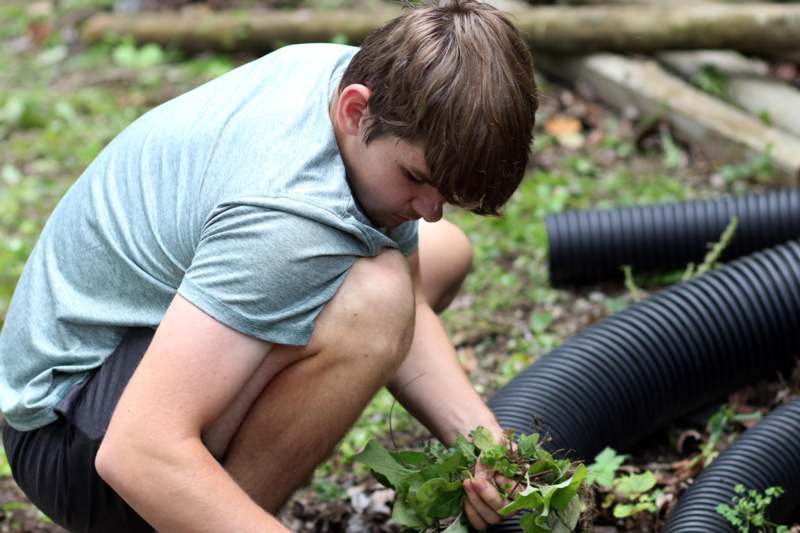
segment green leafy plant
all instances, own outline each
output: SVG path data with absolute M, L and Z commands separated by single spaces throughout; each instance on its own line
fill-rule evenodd
M 119 66 L 127 68 L 143 69 L 161 64 L 167 60 L 164 51 L 158 44 L 150 43 L 137 47 L 132 41 L 126 41 L 118 45 L 112 50 L 112 61 Z
M 585 465 L 574 465 L 568 460 L 555 458 L 543 448 L 539 434 L 519 436 L 516 446 L 499 444 L 486 428 L 480 427 L 466 437 L 459 435 L 452 447 L 447 448 L 436 442 L 428 443 L 423 450 L 405 450 L 390 452 L 375 441 L 370 441 L 363 452 L 353 459 L 368 466 L 379 481 L 396 492 L 392 520 L 409 531 L 425 532 L 430 530 L 463 533 L 467 531 L 466 519 L 462 514 L 464 499 L 463 481 L 472 477 L 476 462 L 489 466 L 513 482 L 498 487 L 501 493 L 512 501 L 498 512 L 503 516 L 510 516 L 519 511 L 530 511 L 521 517 L 520 524 L 525 533 L 566 532 L 572 531 L 580 517 L 582 507 L 579 493 L 587 472 Z
M 725 183 L 732 183 L 750 179 L 760 180 L 770 178 L 774 172 L 774 166 L 772 154 L 772 147 L 770 144 L 764 154 L 757 155 L 746 161 L 739 163 L 725 165 L 720 168 L 719 175 Z
M 657 491 L 652 493 L 650 491 L 656 486 L 656 478 L 652 471 L 648 470 L 640 474 L 631 474 L 615 480 L 615 488 L 616 494 L 622 497 L 623 501 L 616 503 L 613 510 L 613 515 L 617 518 L 624 518 L 635 515 L 640 512 L 657 512 L 655 501 L 661 493 Z
M 677 169 L 681 164 L 683 159 L 683 155 L 668 128 L 664 127 L 660 127 L 660 137 L 662 149 L 663 151 L 662 162 L 664 166 L 670 169 Z
M 588 466 L 587 475 L 587 483 L 596 485 L 600 491 L 608 492 L 602 504 L 603 509 L 613 506 L 613 515 L 617 518 L 624 518 L 632 516 L 640 512 L 657 512 L 656 500 L 661 492 L 651 492 L 656 484 L 655 474 L 648 470 L 640 474 L 630 474 L 623 476 L 617 476 L 618 470 L 628 456 L 618 453 L 610 447 L 607 447 L 595 457 L 594 463 Z
M 703 460 L 706 467 L 718 456 L 717 448 L 726 432 L 730 430 L 731 425 L 747 421 L 758 420 L 762 417 L 761 413 L 737 413 L 733 405 L 729 404 L 725 404 L 714 414 L 709 418 L 706 428 L 709 435 L 707 440 L 702 444 L 700 456 Z
M 704 65 L 702 69 L 694 75 L 692 80 L 699 88 L 708 93 L 719 98 L 727 100 L 727 95 L 728 77 L 718 68 L 712 65 Z
M 620 454 L 610 447 L 607 447 L 595 457 L 594 463 L 588 466 L 586 479 L 588 484 L 596 484 L 609 489 L 613 486 L 617 470 L 624 462 L 628 455 Z
M 731 505 L 725 504 L 719 504 L 715 510 L 720 514 L 741 533 L 752 533 L 755 529 L 755 533 L 786 533 L 790 530 L 788 526 L 780 525 L 770 521 L 766 517 L 766 510 L 772 502 L 783 494 L 783 488 L 776 486 L 766 488 L 763 493 L 753 489 L 747 489 L 743 484 L 737 484 L 734 488 L 736 495 L 731 498 Z

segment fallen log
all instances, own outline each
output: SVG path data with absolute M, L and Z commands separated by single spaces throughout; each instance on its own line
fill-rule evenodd
M 657 59 L 689 81 L 694 81 L 709 68 L 720 77 L 720 89 L 726 99 L 765 121 L 800 138 L 800 90 L 780 81 L 766 78 L 768 67 L 766 63 L 756 60 L 751 60 L 733 51 L 699 51 L 697 52 L 672 52 L 657 54 Z
M 134 15 L 101 13 L 93 16 L 86 22 L 81 37 L 88 43 L 95 43 L 110 35 L 131 36 L 137 43 L 152 42 L 167 46 L 172 46 L 191 52 L 210 50 L 230 51 L 235 50 L 263 52 L 294 43 L 339 41 L 355 44 L 361 41 L 368 33 L 399 14 L 401 10 L 388 8 L 383 10 L 367 13 L 363 12 L 298 10 L 292 11 L 272 11 L 262 10 L 227 12 L 196 11 L 192 10 L 169 13 L 146 12 Z
M 652 52 L 663 50 L 725 48 L 747 51 L 770 51 L 797 50 L 800 31 L 800 5 L 753 3 L 733 5 L 701 3 L 677 7 L 673 5 L 559 6 L 535 7 L 513 13 L 513 19 L 535 50 L 567 52 L 596 51 Z M 357 44 L 370 31 L 398 13 L 395 9 L 387 8 L 380 11 L 256 11 L 183 14 L 168 13 L 127 15 L 99 14 L 90 18 L 84 26 L 83 37 L 87 42 L 96 42 L 109 33 L 133 36 L 136 41 L 169 44 L 190 50 L 209 49 L 272 49 L 282 44 L 339 39 Z
M 717 163 L 741 162 L 770 152 L 772 163 L 782 181 L 794 184 L 800 179 L 800 139 L 765 124 L 735 107 L 707 94 L 668 72 L 652 60 L 628 58 L 612 54 L 595 54 L 577 58 L 553 57 L 540 57 L 539 66 L 551 76 L 565 78 L 574 83 L 585 83 L 604 101 L 623 112 L 634 106 L 641 116 L 657 118 L 668 121 L 679 138 L 695 144 Z

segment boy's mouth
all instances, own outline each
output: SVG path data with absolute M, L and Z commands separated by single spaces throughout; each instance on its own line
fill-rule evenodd
M 414 219 L 410 217 L 406 217 L 395 213 L 394 217 L 396 224 L 394 225 L 399 225 L 409 221 Z

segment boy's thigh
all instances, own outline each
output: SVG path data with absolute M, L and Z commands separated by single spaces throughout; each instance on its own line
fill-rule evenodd
M 6 425 L 3 431 L 3 440 L 15 480 L 32 502 L 55 522 L 73 531 L 153 531 L 151 527 L 128 506 L 97 474 L 94 464 L 96 454 L 119 398 L 152 339 L 154 331 L 146 328 L 136 328 L 128 331 L 114 352 L 83 384 L 75 387 L 55 408 L 59 416 L 55 422 L 33 431 L 17 431 Z

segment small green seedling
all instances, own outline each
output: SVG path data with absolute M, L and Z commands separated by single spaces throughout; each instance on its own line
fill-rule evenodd
M 556 459 L 543 448 L 539 434 L 524 435 L 518 438 L 516 446 L 498 444 L 487 428 L 479 427 L 467 437 L 459 435 L 452 447 L 447 448 L 436 442 L 430 443 L 422 450 L 405 450 L 390 452 L 375 441 L 370 441 L 363 452 L 355 456 L 354 460 L 369 466 L 377 480 L 396 491 L 392 520 L 410 532 L 443 531 L 450 533 L 467 533 L 467 520 L 462 514 L 464 499 L 463 481 L 472 477 L 476 462 L 493 467 L 495 471 L 511 480 L 512 484 L 497 487 L 510 503 L 498 511 L 501 516 L 511 516 L 520 511 L 529 511 L 520 517 L 520 526 L 525 533 L 567 533 L 573 530 L 581 515 L 582 505 L 579 493 L 588 471 L 583 464 L 576 465 L 565 459 Z M 508 432 L 508 443 L 512 440 Z
M 702 69 L 692 76 L 692 82 L 705 92 L 724 100 L 728 100 L 728 84 L 729 80 L 727 75 L 717 67 L 711 64 L 702 66 Z
M 617 480 L 615 484 L 616 493 L 622 496 L 627 501 L 618 503 L 614 506 L 613 515 L 617 518 L 624 518 L 635 515 L 640 512 L 657 512 L 657 507 L 655 501 L 660 496 L 660 492 L 649 492 L 656 486 L 656 478 L 652 471 L 648 470 L 640 474 L 630 474 Z
M 715 510 L 720 514 L 741 533 L 789 533 L 789 526 L 780 525 L 770 521 L 766 518 L 766 510 L 773 501 L 784 493 L 784 489 L 778 486 L 769 487 L 762 493 L 754 489 L 746 489 L 743 484 L 737 484 L 734 488 L 736 495 L 731 498 L 731 505 L 725 504 L 719 504 Z
M 634 278 L 632 267 L 629 265 L 623 265 L 622 268 L 624 276 L 624 284 L 631 298 L 634 302 L 638 302 L 645 298 L 645 294 L 638 286 Z
M 588 467 L 587 483 L 597 485 L 600 491 L 608 492 L 601 507 L 608 508 L 614 505 L 613 514 L 616 518 L 624 518 L 632 516 L 640 512 L 657 512 L 656 499 L 661 495 L 659 491 L 652 492 L 656 484 L 655 474 L 648 470 L 640 474 L 630 474 L 623 476 L 617 476 L 617 471 L 628 456 L 619 454 L 611 448 L 607 447 L 595 457 L 595 462 Z
M 597 484 L 608 489 L 612 489 L 618 468 L 623 464 L 628 455 L 620 454 L 610 447 L 607 447 L 596 456 L 593 464 L 589 465 L 587 472 L 587 484 Z
M 755 420 L 759 420 L 762 416 L 759 412 L 742 414 L 737 413 L 731 404 L 725 404 L 713 415 L 709 418 L 706 428 L 709 435 L 708 439 L 701 447 L 701 456 L 704 462 L 704 467 L 707 467 L 718 455 L 717 447 L 724 436 L 725 432 L 729 430 L 732 424 Z

